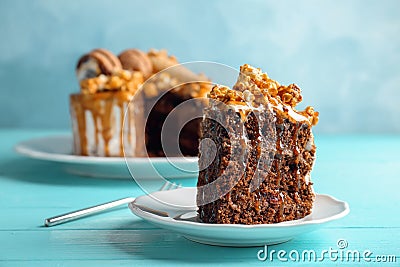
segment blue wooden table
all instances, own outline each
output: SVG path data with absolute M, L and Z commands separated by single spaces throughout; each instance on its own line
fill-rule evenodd
M 86 178 L 65 173 L 59 164 L 24 158 L 13 152 L 13 147 L 17 142 L 35 137 L 57 134 L 61 132 L 50 131 L 1 129 L 0 137 L 0 266 L 92 266 L 191 265 L 258 265 L 270 266 L 291 264 L 295 266 L 302 265 L 343 265 L 400 266 L 400 216 L 399 212 L 400 192 L 400 136 L 378 135 L 347 135 L 339 136 L 317 135 L 318 158 L 312 175 L 316 192 L 329 194 L 349 203 L 351 211 L 348 216 L 321 229 L 298 237 L 289 242 L 268 247 L 269 250 L 299 251 L 314 250 L 317 254 L 330 249 L 338 249 L 338 239 L 348 243 L 346 250 L 359 251 L 362 258 L 346 259 L 326 256 L 323 261 L 304 260 L 295 263 L 286 256 L 287 263 L 279 259 L 275 253 L 274 259 L 258 260 L 257 253 L 263 247 L 241 248 L 232 248 L 209 246 L 192 242 L 179 235 L 153 226 L 136 217 L 125 207 L 98 215 L 50 228 L 43 227 L 43 220 L 48 217 L 83 207 L 130 195 L 137 196 L 143 194 L 133 180 L 119 180 Z M 184 185 L 195 185 L 196 178 L 185 180 Z M 364 251 L 370 251 L 367 256 L 363 256 Z

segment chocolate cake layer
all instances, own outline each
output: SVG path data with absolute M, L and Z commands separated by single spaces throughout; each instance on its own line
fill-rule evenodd
M 200 126 L 202 111 L 204 104 L 201 100 L 197 101 L 191 101 L 191 105 L 184 105 L 185 101 L 189 101 L 193 98 L 183 96 L 172 91 L 168 91 L 161 96 L 158 96 L 152 99 L 147 99 L 146 106 L 148 116 L 146 120 L 145 133 L 146 147 L 148 155 L 160 157 L 166 156 L 197 156 L 198 152 L 200 131 Z M 167 120 L 168 115 L 173 115 L 173 117 Z
M 261 135 L 267 136 L 271 130 L 267 127 L 261 128 L 259 122 L 254 113 L 250 113 L 245 122 L 246 133 L 235 133 L 237 138 L 234 142 L 246 142 L 241 151 L 243 156 L 248 156 L 245 172 L 236 184 L 224 183 L 226 187 L 234 186 L 230 190 L 226 188 L 216 188 L 216 194 L 221 194 L 220 198 L 210 203 L 199 206 L 200 219 L 204 222 L 211 223 L 253 224 L 272 223 L 303 218 L 311 212 L 312 204 L 314 197 L 312 185 L 307 176 L 311 170 L 315 157 L 315 146 L 308 143 L 312 141 L 310 126 L 305 123 L 293 123 L 286 119 L 276 124 L 276 149 L 269 147 L 262 147 L 260 140 Z M 235 177 L 238 172 L 236 168 L 227 172 L 226 167 L 231 159 L 232 151 L 232 142 L 228 136 L 227 131 L 218 122 L 207 118 L 212 111 L 205 111 L 206 118 L 202 124 L 202 139 L 207 138 L 211 139 L 217 146 L 217 156 L 210 165 L 199 173 L 198 187 L 214 181 L 223 175 Z M 230 110 L 224 111 L 227 121 L 232 120 L 237 121 L 241 119 L 241 115 Z M 200 148 L 200 162 L 207 162 L 211 161 L 208 157 L 215 154 Z M 269 121 L 269 115 L 266 111 L 264 116 L 259 114 L 261 120 Z M 203 203 L 202 195 L 198 194 L 198 203 Z M 242 161 L 234 164 L 241 168 Z M 267 122 L 263 126 L 268 126 Z M 252 184 L 257 186 L 252 188 Z M 230 192 L 222 194 L 228 190 Z
M 199 156 L 199 169 L 197 201 L 200 220 L 205 223 L 236 224 L 267 224 L 300 219 L 311 213 L 314 197 L 310 175 L 315 159 L 316 148 L 311 130 L 312 125 L 318 121 L 318 113 L 309 108 L 302 112 L 298 112 L 293 109 L 295 102 L 283 103 L 279 95 L 272 96 L 263 94 L 270 92 L 279 87 L 276 91 L 294 95 L 297 101 L 301 101 L 300 89 L 293 85 L 283 88 L 274 81 L 273 88 L 269 83 L 267 74 L 259 75 L 246 64 L 241 70 L 241 75 L 234 89 L 215 86 L 211 92 L 209 106 L 204 109 L 204 118 L 201 124 L 201 136 Z M 258 86 L 264 86 L 262 92 Z M 250 70 L 251 74 L 243 73 Z

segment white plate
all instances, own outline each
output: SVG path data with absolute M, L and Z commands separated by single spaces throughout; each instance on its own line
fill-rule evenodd
M 211 245 L 244 247 L 251 246 L 262 246 L 266 244 L 275 244 L 288 241 L 300 234 L 306 233 L 317 229 L 323 225 L 329 222 L 343 217 L 349 213 L 349 207 L 347 203 L 336 199 L 328 195 L 317 194 L 312 213 L 301 220 L 297 220 L 274 224 L 250 225 L 209 224 L 199 222 L 195 216 L 196 206 L 196 188 L 181 188 L 176 190 L 166 191 L 161 191 L 148 195 L 138 197 L 135 201 L 129 204 L 129 207 L 134 214 L 158 226 L 181 234 L 188 239 L 197 242 Z M 147 210 L 155 210 L 168 213 L 170 217 L 166 217 L 149 212 Z M 178 214 L 183 214 L 180 219 L 172 219 Z
M 168 178 L 190 178 L 197 177 L 198 172 L 197 157 L 178 157 L 136 158 L 110 157 L 102 157 L 80 156 L 72 154 L 72 136 L 52 136 L 28 140 L 15 145 L 15 149 L 18 153 L 31 158 L 62 163 L 67 172 L 80 175 L 95 177 L 114 178 L 132 178 L 131 173 L 137 179 L 149 179 L 161 177 Z

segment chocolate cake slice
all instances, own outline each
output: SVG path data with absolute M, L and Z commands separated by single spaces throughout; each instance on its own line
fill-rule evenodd
M 201 77 L 187 83 L 172 77 L 168 72 L 161 72 L 150 78 L 144 85 L 143 92 L 145 103 L 145 108 L 144 117 L 146 118 L 145 131 L 146 148 L 149 156 L 155 156 L 162 157 L 167 156 L 171 157 L 182 156 L 197 156 L 198 152 L 200 131 L 200 126 L 202 115 L 202 111 L 205 106 L 204 98 L 211 89 L 211 83 L 199 81 Z M 152 90 L 152 88 L 156 88 L 155 83 L 157 86 L 157 90 Z
M 284 87 L 259 70 L 248 65 L 243 65 L 237 82 L 232 89 L 216 85 L 209 94 L 209 104 L 204 110 L 204 116 L 201 126 L 201 135 L 199 151 L 199 169 L 197 201 L 199 217 L 202 222 L 225 224 L 262 224 L 275 223 L 303 218 L 311 212 L 314 196 L 310 174 L 314 163 L 316 149 L 311 128 L 318 122 L 318 113 L 308 106 L 304 111 L 297 111 L 293 108 L 302 100 L 300 89 L 294 84 Z

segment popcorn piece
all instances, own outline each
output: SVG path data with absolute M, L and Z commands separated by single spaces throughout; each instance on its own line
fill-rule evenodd
M 245 100 L 245 98 L 242 92 L 234 90 L 229 89 L 228 87 L 215 85 L 212 89 L 208 96 L 210 98 L 227 104 L 230 103 L 240 103 L 245 104 L 244 98 Z
M 318 121 L 318 117 L 319 113 L 315 111 L 312 107 L 308 107 L 305 111 L 297 111 L 294 109 L 296 105 L 302 101 L 301 89 L 295 84 L 291 84 L 287 86 L 281 85 L 277 82 L 269 78 L 267 74 L 262 72 L 260 68 L 254 68 L 247 64 L 240 67 L 240 74 L 237 82 L 233 88 L 238 91 L 241 92 L 248 89 L 254 98 L 251 102 L 254 105 L 261 104 L 266 101 L 279 110 L 288 111 L 289 109 L 298 114 L 303 116 L 309 121 L 311 125 L 316 125 Z M 261 91 L 263 97 L 259 96 Z M 245 95 L 245 99 L 249 98 Z
M 319 112 L 315 111 L 313 107 L 309 106 L 303 111 L 299 112 L 299 113 L 308 118 L 308 119 L 311 124 L 312 125 L 316 125 L 318 123 L 319 119 Z
M 108 91 L 117 90 L 128 91 L 134 93 L 139 87 L 143 82 L 143 74 L 140 72 L 129 72 L 129 74 L 125 71 L 122 70 L 110 76 L 102 75 L 102 74 L 97 77 L 92 78 L 83 80 L 80 83 L 81 88 L 81 92 L 85 94 L 94 94 L 101 91 Z
M 295 84 L 292 84 L 288 86 L 281 86 L 277 89 L 278 91 L 278 95 L 282 101 L 282 102 L 291 106 L 291 107 L 295 107 L 298 103 L 302 101 L 301 91 L 299 87 Z

